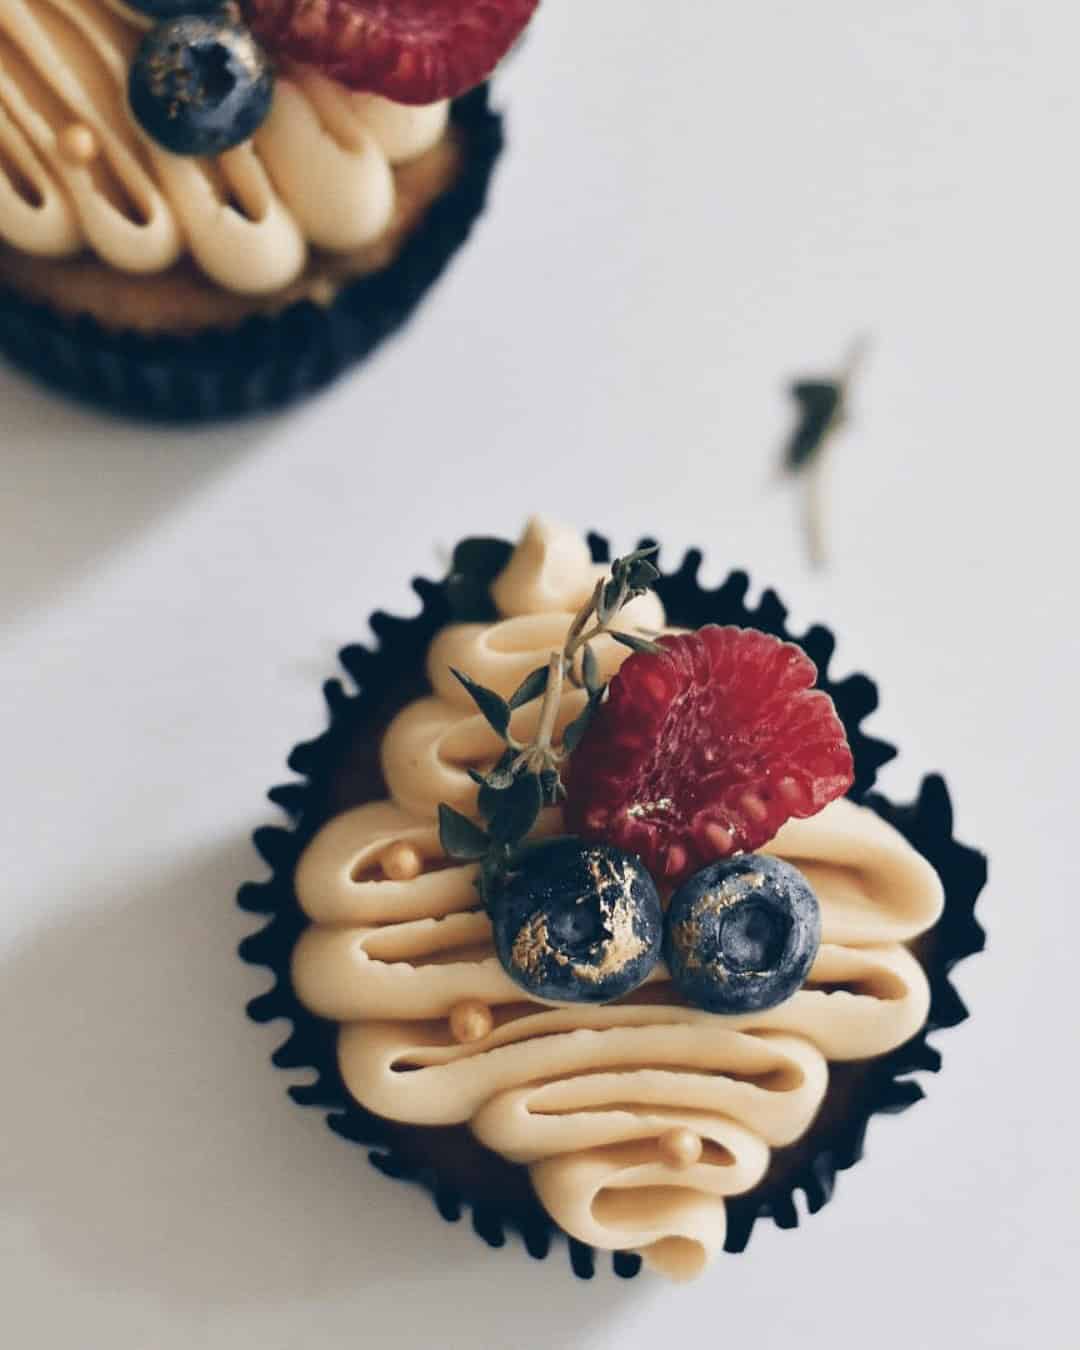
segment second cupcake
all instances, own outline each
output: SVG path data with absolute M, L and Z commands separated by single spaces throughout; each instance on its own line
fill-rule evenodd
M 0 81 L 0 350 L 53 385 L 120 411 L 165 419 L 200 420 L 276 407 L 325 383 L 399 327 L 463 241 L 483 206 L 502 134 L 481 84 L 529 20 L 538 0 L 429 7 L 406 0 L 391 7 L 364 0 L 229 0 L 6 0 L 0 11 L 5 78 Z

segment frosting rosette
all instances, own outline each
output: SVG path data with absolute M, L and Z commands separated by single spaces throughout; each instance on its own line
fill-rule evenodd
M 646 1264 L 674 1278 L 692 1277 L 725 1245 L 729 1201 L 752 1193 L 766 1177 L 776 1152 L 796 1144 L 813 1128 L 829 1089 L 831 1065 L 881 1057 L 910 1041 L 927 1023 L 931 983 L 910 947 L 939 921 L 945 895 L 935 868 L 871 808 L 841 798 L 808 819 L 789 820 L 764 850 L 800 868 L 821 902 L 822 942 L 808 976 L 794 996 L 762 1013 L 721 1016 L 686 1006 L 660 963 L 641 987 L 610 1004 L 554 1006 L 530 999 L 501 967 L 476 885 L 477 868 L 444 855 L 435 818 L 440 802 L 475 815 L 477 788 L 470 773 L 490 769 L 502 746 L 452 670 L 508 698 L 529 672 L 546 663 L 606 568 L 593 562 L 587 544 L 570 530 L 534 521 L 490 589 L 498 617 L 485 622 L 436 624 L 424 657 L 428 691 L 396 712 L 379 741 L 385 796 L 334 814 L 311 838 L 295 866 L 295 897 L 303 914 L 290 941 L 292 990 L 305 1009 L 335 1029 L 337 1066 L 349 1098 L 380 1119 L 408 1126 L 466 1126 L 480 1145 L 528 1172 L 535 1195 L 553 1221 L 580 1244 L 641 1256 Z M 634 599 L 627 620 L 644 630 L 665 631 L 667 617 L 657 594 Z M 464 1005 L 490 1008 L 475 1037 L 455 1036 L 454 1011 Z M 609 679 L 629 653 L 608 637 L 595 643 L 601 676 Z M 691 1132 L 702 1143 L 698 1156 L 679 1160 L 667 1145 L 673 1131 Z M 528 704 L 515 712 L 511 730 L 520 739 L 531 735 L 539 709 Z M 574 689 L 559 706 L 559 728 L 578 716 L 587 693 Z M 562 832 L 561 809 L 549 806 L 535 829 L 539 836 Z

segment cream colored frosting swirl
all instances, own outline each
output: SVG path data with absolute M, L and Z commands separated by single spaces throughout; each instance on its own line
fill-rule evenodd
M 212 160 L 174 156 L 141 132 L 127 107 L 126 92 L 129 66 L 147 21 L 109 0 L 4 0 L 0 7 L 0 243 L 36 256 L 64 258 L 89 250 L 109 266 L 138 275 L 163 272 L 187 254 L 216 285 L 243 294 L 268 294 L 288 285 L 301 275 L 311 248 L 347 253 L 373 242 L 388 228 L 394 212 L 395 184 L 391 166 L 418 156 L 440 140 L 447 125 L 447 104 L 405 108 L 373 95 L 355 94 L 310 70 L 294 69 L 278 77 L 270 116 L 252 140 Z M 97 152 L 89 162 L 65 152 L 65 133 L 74 127 L 88 129 Z
M 433 694 L 410 705 L 391 723 L 382 746 L 383 769 L 393 800 L 360 806 L 329 822 L 304 853 L 296 874 L 297 895 L 311 922 L 293 956 L 297 995 L 316 1013 L 340 1023 L 339 1058 L 345 1083 L 361 1105 L 388 1118 L 420 1125 L 468 1124 L 480 1142 L 528 1169 L 540 1200 L 564 1231 L 599 1248 L 639 1251 L 651 1266 L 679 1279 L 694 1275 L 725 1242 L 725 1197 L 745 1192 L 763 1178 L 772 1149 L 795 1142 L 811 1125 L 828 1086 L 828 1062 L 880 1055 L 909 1039 L 925 1022 L 930 999 L 926 976 L 905 944 L 935 923 L 943 904 L 940 883 L 927 862 L 873 812 L 841 799 L 812 819 L 789 821 L 766 849 L 801 867 L 822 905 L 823 942 L 805 986 L 782 1005 L 760 1015 L 720 1017 L 675 1002 L 663 965 L 631 996 L 604 1006 L 552 1006 L 530 1001 L 500 967 L 474 885 L 475 867 L 452 864 L 442 853 L 434 820 L 438 801 L 474 811 L 476 791 L 465 769 L 492 763 L 499 744 L 449 671 L 450 664 L 507 695 L 562 642 L 575 610 L 591 590 L 597 574 L 582 540 L 569 531 L 534 521 L 492 592 L 503 618 L 493 623 L 452 625 L 435 638 L 427 658 Z M 449 1026 L 454 1006 L 479 999 L 494 1011 L 491 1032 L 476 1042 L 458 1043 Z M 682 1126 L 704 1141 L 700 1160 L 679 1169 L 663 1154 L 661 1137 Z M 660 629 L 664 614 L 651 594 L 638 601 L 627 623 Z M 417 860 L 417 875 L 395 880 L 387 857 L 405 844 Z M 606 675 L 625 658 L 625 649 L 606 642 L 599 654 Z M 548 810 L 539 829 L 558 832 L 561 813 Z M 515 731 L 525 733 L 535 710 L 519 709 Z M 575 715 L 579 693 L 562 712 L 563 722 Z

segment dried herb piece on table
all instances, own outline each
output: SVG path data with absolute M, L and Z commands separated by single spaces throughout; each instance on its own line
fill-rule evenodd
M 812 566 L 823 567 L 827 559 L 824 471 L 828 451 L 834 434 L 846 423 L 850 388 L 868 350 L 868 340 L 861 336 L 853 345 L 844 366 L 834 379 L 798 380 L 791 385 L 791 393 L 798 406 L 798 421 L 785 449 L 783 466 L 786 474 L 803 476 L 805 484 L 804 516 L 808 555 Z

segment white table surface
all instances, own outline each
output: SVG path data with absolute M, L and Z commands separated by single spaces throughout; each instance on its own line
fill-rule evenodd
M 733 5 L 549 0 L 532 38 L 499 85 L 513 137 L 484 226 L 405 336 L 328 396 L 276 420 L 191 434 L 152 432 L 95 418 L 0 372 L 0 731 L 5 806 L 0 815 L 0 1340 L 22 1350 L 62 1348 L 623 1347 L 721 1345 L 1062 1350 L 1075 1345 L 1077 1034 L 1078 947 L 1076 609 L 1077 16 L 1058 0 Z M 946 1069 L 914 1112 L 871 1127 L 868 1162 L 840 1180 L 837 1200 L 794 1234 L 761 1225 L 746 1256 L 722 1260 L 693 1287 L 571 1278 L 562 1252 L 537 1265 L 515 1244 L 498 1253 L 435 1218 L 426 1195 L 388 1181 L 283 1094 L 288 1079 L 267 1064 L 282 1027 L 254 1028 L 241 1011 L 264 980 L 232 955 L 250 924 L 231 903 L 239 882 L 262 874 L 248 842 L 289 747 L 324 725 L 319 685 L 374 606 L 409 609 L 408 577 L 439 570 L 441 550 L 469 531 L 515 532 L 532 508 L 608 530 L 620 547 L 653 530 L 677 551 L 700 542 L 715 578 L 735 564 L 782 591 L 800 625 L 822 617 L 840 634 L 838 669 L 868 669 L 884 692 L 873 726 L 904 749 L 882 786 L 903 797 L 927 770 L 945 769 L 957 800 L 959 834 L 992 853 L 992 880 L 981 908 L 992 947 L 958 974 L 973 1020 L 939 1037 Z M 783 380 L 836 360 L 861 328 L 877 343 L 832 468 L 833 569 L 821 577 L 804 566 L 794 495 L 770 476 L 789 418 Z

